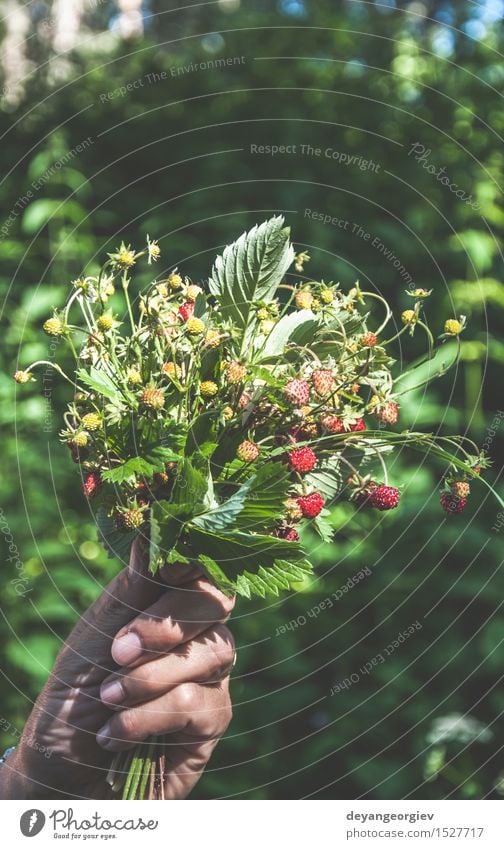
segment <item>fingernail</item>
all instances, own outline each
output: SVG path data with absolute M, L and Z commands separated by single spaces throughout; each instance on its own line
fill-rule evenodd
M 108 722 L 97 732 L 96 741 L 101 747 L 106 748 L 111 744 L 110 735 L 110 726 Z
M 101 700 L 107 703 L 117 705 L 121 703 L 124 698 L 124 691 L 121 682 L 117 680 L 112 680 L 102 685 L 100 692 Z
M 112 647 L 112 656 L 115 662 L 120 665 L 127 666 L 139 657 L 142 652 L 142 644 L 138 635 L 134 632 L 130 632 L 115 640 Z

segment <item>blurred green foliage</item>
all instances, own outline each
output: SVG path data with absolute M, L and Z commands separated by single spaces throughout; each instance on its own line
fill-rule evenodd
M 143 42 L 85 47 L 66 58 L 62 76 L 44 66 L 31 78 L 24 103 L 2 115 L 3 204 L 0 245 L 0 282 L 5 317 L 0 415 L 5 426 L 2 449 L 2 499 L 4 542 L 12 540 L 23 564 L 22 583 L 4 543 L 1 631 L 4 647 L 1 725 L 5 746 L 21 728 L 66 633 L 117 568 L 97 546 L 93 517 L 81 493 L 79 475 L 57 437 L 67 388 L 53 378 L 19 389 L 10 378 L 18 363 L 65 356 L 49 348 L 40 326 L 52 307 L 61 305 L 66 287 L 121 240 L 142 244 L 147 233 L 161 242 L 163 268 L 178 266 L 197 280 L 204 278 L 217 249 L 273 210 L 285 213 L 298 247 L 312 254 L 307 274 L 380 290 L 392 303 L 396 317 L 412 303 L 405 294 L 407 273 L 415 286 L 435 289 L 426 309 L 437 334 L 445 317 L 468 314 L 459 365 L 426 391 L 418 388 L 402 398 L 402 426 L 465 432 L 487 447 L 494 461 L 488 480 L 497 480 L 501 470 L 502 432 L 503 307 L 501 240 L 504 218 L 501 195 L 504 119 L 501 103 L 503 31 L 500 20 L 486 23 L 485 40 L 468 34 L 475 10 L 470 4 L 425 4 L 430 20 L 403 9 L 326 2 L 284 3 L 273 13 L 265 3 L 232 4 L 234 11 L 203 7 L 154 18 Z M 403 452 L 394 459 L 391 478 L 405 490 L 397 515 L 356 514 L 348 503 L 336 507 L 341 526 L 333 545 L 313 544 L 319 577 L 294 594 L 267 605 L 239 603 L 232 623 L 239 651 L 233 686 L 235 718 L 195 795 L 258 798 L 405 798 L 475 798 L 493 794 L 501 770 L 504 691 L 501 685 L 504 619 L 496 502 L 476 485 L 465 516 L 447 522 L 439 510 L 437 488 L 443 468 Z M 492 729 L 488 739 L 434 745 L 426 740 L 434 718 L 455 713 L 473 715 Z M 473 197 L 474 205 L 462 201 L 410 152 L 415 141 L 425 149 L 428 163 Z M 370 573 L 328 608 L 313 610 L 366 566 Z M 398 367 L 422 354 L 420 340 L 401 337 Z M 417 619 L 422 626 L 381 662 L 375 658 Z M 251 145 L 296 145 L 296 151 L 275 156 L 251 152 Z M 329 148 L 373 163 L 363 168 L 325 157 Z M 190 71 L 190 64 L 241 57 L 230 65 Z M 314 219 L 307 210 L 351 222 L 346 229 Z

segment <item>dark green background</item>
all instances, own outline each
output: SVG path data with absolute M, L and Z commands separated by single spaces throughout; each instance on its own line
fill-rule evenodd
M 48 341 L 39 328 L 53 306 L 61 305 L 71 280 L 95 264 L 122 239 L 141 246 L 147 233 L 161 242 L 162 260 L 155 272 L 178 265 L 196 280 L 205 279 L 215 253 L 244 229 L 276 212 L 284 212 L 297 246 L 313 255 L 306 273 L 351 286 L 355 280 L 389 298 L 396 318 L 411 304 L 402 275 L 371 243 L 375 235 L 396 256 L 418 286 L 435 289 L 426 311 L 437 335 L 445 318 L 464 312 L 469 318 L 458 366 L 428 390 L 416 390 L 403 400 L 401 425 L 450 433 L 466 431 L 481 444 L 486 440 L 494 462 L 487 479 L 499 480 L 503 429 L 491 425 L 503 401 L 502 177 L 504 116 L 501 91 L 504 78 L 502 20 L 491 4 L 424 3 L 425 17 L 405 5 L 321 2 L 242 3 L 231 13 L 214 4 L 170 13 L 174 3 L 152 4 L 143 39 L 124 43 L 102 40 L 114 4 L 100 4 L 80 48 L 58 63 L 35 36 L 28 45 L 31 58 L 39 65 L 17 107 L 2 102 L 2 224 L 36 179 L 44 183 L 0 239 L 0 279 L 5 321 L 0 414 L 6 426 L 2 443 L 2 510 L 24 564 L 28 593 L 20 598 L 6 547 L 2 548 L 3 676 L 0 712 L 4 746 L 13 742 L 69 628 L 117 568 L 99 549 L 89 508 L 81 494 L 79 475 L 57 437 L 67 389 L 56 381 L 50 385 L 52 412 L 48 420 L 41 382 L 18 388 L 10 378 L 17 364 L 48 356 Z M 239 602 L 232 622 L 239 652 L 233 687 L 235 718 L 195 795 L 204 798 L 356 798 L 493 797 L 502 766 L 503 692 L 501 537 L 493 530 L 500 507 L 476 484 L 465 515 L 446 521 L 439 508 L 437 491 L 444 467 L 403 452 L 392 461 L 391 477 L 404 491 L 401 507 L 394 515 L 355 514 L 349 503 L 336 507 L 341 526 L 333 545 L 316 546 L 317 578 L 294 594 L 266 604 Z M 492 728 L 492 740 L 467 746 L 447 743 L 446 757 L 452 761 L 435 781 L 423 781 L 431 720 L 455 712 L 473 716 Z M 408 153 L 414 141 L 430 150 L 429 162 L 476 199 L 478 210 L 460 200 Z M 380 166 L 371 171 L 300 153 L 302 143 L 360 156 Z M 423 627 L 367 675 L 358 672 L 416 619 Z M 372 572 L 329 610 L 307 613 L 365 566 Z M 371 239 L 305 217 L 307 207 L 360 225 Z M 250 153 L 250 144 L 297 145 L 297 153 L 274 157 Z M 172 69 L 226 57 L 244 57 L 229 67 L 171 73 Z M 422 340 L 402 336 L 398 367 L 421 354 Z M 332 697 L 331 687 L 357 672 L 359 681 Z M 145 82 L 122 97 L 116 89 L 137 79 Z M 280 633 L 281 626 L 303 616 L 307 624 Z M 145 75 L 164 72 L 167 79 L 150 83 Z M 83 153 L 66 156 L 87 138 Z

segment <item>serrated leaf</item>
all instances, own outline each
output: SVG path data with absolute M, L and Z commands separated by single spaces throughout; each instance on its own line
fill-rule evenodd
M 118 484 L 126 482 L 130 482 L 134 481 L 137 475 L 148 477 L 152 476 L 158 467 L 157 465 L 153 465 L 141 457 L 134 457 L 111 469 L 104 471 L 102 477 L 106 482 Z
M 227 530 L 231 528 L 265 533 L 285 512 L 285 502 L 291 483 L 288 472 L 282 463 L 264 465 L 253 475 L 230 497 L 218 505 L 217 509 L 199 516 L 194 521 L 194 525 L 213 531 Z
M 96 515 L 96 521 L 98 533 L 98 537 L 110 557 L 116 558 L 125 563 L 129 562 L 129 557 L 132 543 L 137 535 L 136 531 L 127 532 L 121 531 L 116 528 L 112 517 L 108 515 L 105 508 L 102 506 L 98 508 Z
M 184 452 L 187 457 L 191 457 L 196 454 L 200 453 L 208 456 L 217 445 L 214 439 L 216 434 L 217 424 L 217 414 L 213 411 L 205 411 L 197 417 L 191 425 L 188 431 Z M 209 446 L 213 446 L 212 450 Z
M 284 316 L 278 321 L 268 336 L 265 342 L 260 355 L 262 360 L 272 357 L 276 357 L 282 353 L 289 342 L 295 342 L 300 345 L 312 338 L 319 321 L 311 310 L 301 310 Z
M 338 496 L 342 489 L 344 484 L 344 479 L 340 464 L 336 455 L 323 460 L 318 464 L 317 468 L 306 476 L 307 483 L 322 495 L 327 502 L 331 502 Z
M 151 508 L 150 515 L 149 569 L 153 575 L 165 562 L 174 562 L 174 550 L 184 529 L 184 524 L 192 515 L 192 505 L 188 503 L 174 504 L 165 500 L 154 502 Z M 183 560 L 179 556 L 177 560 Z
M 143 455 L 145 459 L 158 469 L 162 469 L 167 462 L 177 462 L 181 459 L 181 455 L 173 450 L 159 443 L 153 443 L 145 446 L 142 450 Z
M 210 475 L 208 471 L 204 474 L 198 469 L 194 465 L 189 459 L 184 458 L 178 467 L 175 482 L 172 493 L 172 499 L 173 503 L 189 503 L 192 507 L 192 514 L 200 513 L 205 504 L 205 500 L 208 496 L 209 488 L 212 484 Z
M 202 554 L 213 558 L 231 581 L 241 572 L 245 570 L 256 571 L 262 566 L 271 566 L 277 558 L 295 561 L 303 558 L 304 553 L 299 544 L 267 535 L 251 534 L 233 530 L 214 532 L 197 527 L 192 524 L 187 525 L 188 541 L 191 547 L 198 556 Z
M 334 529 L 330 521 L 330 512 L 324 509 L 313 521 L 313 528 L 325 543 L 330 543 L 333 541 Z
M 294 251 L 289 239 L 289 229 L 284 227 L 284 220 L 282 216 L 277 216 L 242 234 L 237 241 L 226 247 L 222 255 L 216 259 L 209 282 L 210 292 L 218 299 L 222 314 L 225 319 L 230 319 L 238 330 L 240 338 L 244 340 L 253 314 L 254 302 L 262 300 L 271 300 L 294 258 Z
M 108 375 L 92 366 L 88 369 L 82 369 L 78 370 L 77 375 L 79 381 L 86 384 L 92 390 L 112 400 L 116 400 L 120 390 Z

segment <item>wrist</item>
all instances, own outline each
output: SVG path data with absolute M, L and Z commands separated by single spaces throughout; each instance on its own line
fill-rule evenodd
M 30 793 L 33 789 L 28 778 L 24 773 L 24 768 L 20 751 L 19 745 L 0 765 L 0 799 L 26 799 L 33 798 Z

